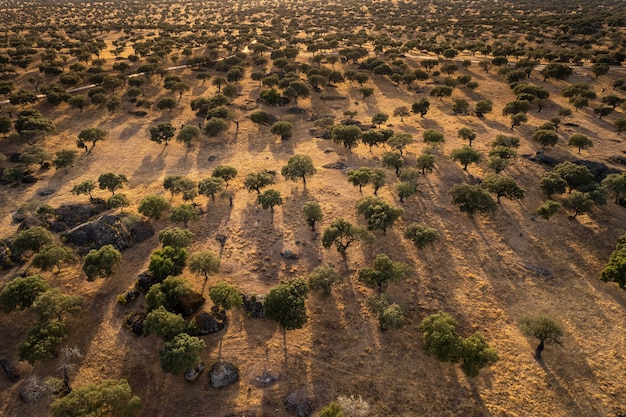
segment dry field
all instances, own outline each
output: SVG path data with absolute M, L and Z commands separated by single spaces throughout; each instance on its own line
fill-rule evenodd
M 81 113 L 62 104 L 57 110 L 44 103 L 36 106 L 57 125 L 57 132 L 44 140 L 49 151 L 73 147 L 79 130 L 96 125 L 110 133 L 68 171 L 42 171 L 36 185 L 0 188 L 0 234 L 6 238 L 16 231 L 10 215 L 21 204 L 34 201 L 55 206 L 80 199 L 69 192 L 75 184 L 105 172 L 126 173 L 130 182 L 125 190 L 133 211 L 144 196 L 155 193 L 166 195 L 161 183 L 166 175 L 185 175 L 197 181 L 208 176 L 216 165 L 233 165 L 240 173 L 230 186 L 236 191 L 232 208 L 227 201 L 198 198 L 205 213 L 188 226 L 197 238 L 189 251 L 208 249 L 219 252 L 216 234 L 228 235 L 220 273 L 210 278 L 209 285 L 225 279 L 247 293 L 264 293 L 281 280 L 305 276 L 321 262 L 334 264 L 347 278 L 327 300 L 312 292 L 307 303 L 309 321 L 302 330 L 288 331 L 286 347 L 279 327 L 269 320 L 249 318 L 235 310 L 223 332 L 202 337 L 208 345 L 200 357 L 209 367 L 220 357 L 239 366 L 242 381 L 219 391 L 210 387 L 207 370 L 195 384 L 160 371 L 157 336 L 137 338 L 122 327 L 123 316 L 143 307 L 143 297 L 128 306 L 119 306 L 115 297 L 133 285 L 139 273 L 147 269 L 149 255 L 159 244 L 156 236 L 123 252 L 123 266 L 110 278 L 87 282 L 78 264 L 63 269 L 60 274 L 42 273 L 54 286 L 85 299 L 83 314 L 70 319 L 68 345 L 78 346 L 85 356 L 72 375 L 73 387 L 113 378 L 126 378 L 143 403 L 142 416 L 287 416 L 282 399 L 299 387 L 305 387 L 313 398 L 316 411 L 339 395 L 361 395 L 372 407 L 372 416 L 612 416 L 626 412 L 626 292 L 597 278 L 626 222 L 626 209 L 611 202 L 573 220 L 561 212 L 548 221 L 533 216 L 544 199 L 537 179 L 548 168 L 519 157 L 507 171 L 526 191 L 526 198 L 518 202 L 503 199 L 494 215 L 469 217 L 450 204 L 449 187 L 467 181 L 468 173 L 449 158 L 450 151 L 464 144 L 457 136 L 457 129 L 466 125 L 479 133 L 473 146 L 486 155 L 497 133 L 514 134 L 521 138 L 520 154 L 534 154 L 541 147 L 529 139 L 536 128 L 568 103 L 559 92 L 566 84 L 587 80 L 598 93 L 622 73 L 613 70 L 596 81 L 586 67 L 577 67 L 569 81 L 544 81 L 536 69 L 528 82 L 548 88 L 552 96 L 540 114 L 533 108 L 526 123 L 513 132 L 500 109 L 515 97 L 502 78 L 475 65 L 463 70 L 481 85 L 475 91 L 455 88 L 453 98 L 465 96 L 471 103 L 484 98 L 492 99 L 495 111 L 484 118 L 453 115 L 451 98 L 431 99 L 431 110 L 425 117 L 389 118 L 393 131 L 412 133 L 416 141 L 406 151 L 406 166 L 412 166 L 424 147 L 420 134 L 427 128 L 444 132 L 446 141 L 437 158 L 435 171 L 421 178 L 418 194 L 401 203 L 394 191 L 396 177 L 391 169 L 378 196 L 405 209 L 404 217 L 385 235 L 377 231 L 374 244 L 351 247 L 345 263 L 336 251 L 323 249 L 319 233 L 338 216 L 363 224 L 353 204 L 360 196 L 358 189 L 349 184 L 343 171 L 321 167 L 340 160 L 350 167 L 379 167 L 383 149 L 368 150 L 364 144 L 350 151 L 328 140 L 312 138 L 310 115 L 333 116 L 338 122 L 346 109 L 359 111 L 355 119 L 367 123 L 377 111 L 392 115 L 394 108 L 425 98 L 433 85 L 420 82 L 422 92 L 413 92 L 371 74 L 367 85 L 376 89 L 373 96 L 363 101 L 356 84 L 342 83 L 328 94 L 344 96 L 345 100 L 321 102 L 318 92 L 297 102 L 307 114 L 287 115 L 287 107 L 270 107 L 256 103 L 261 86 L 247 77 L 231 107 L 240 123 L 215 139 L 204 136 L 189 148 L 173 142 L 165 148 L 149 140 L 148 128 L 166 120 L 176 126 L 199 123 L 188 102 L 217 92 L 209 81 L 203 87 L 189 68 L 174 72 L 192 87 L 172 112 L 152 110 L 142 119 L 126 113 L 135 107 L 126 100 L 114 114 L 92 107 Z M 501 360 L 471 380 L 456 366 L 439 362 L 423 353 L 419 324 L 424 317 L 441 310 L 451 313 L 459 321 L 459 332 L 466 337 L 478 329 L 498 352 Z M 364 304 L 371 291 L 356 281 L 356 273 L 378 253 L 409 263 L 412 272 L 406 281 L 391 285 L 388 296 L 404 308 L 406 321 L 402 329 L 382 332 Z M 279 171 L 293 153 L 310 155 L 319 171 L 306 186 L 277 177 L 276 187 L 285 199 L 272 218 L 241 185 L 245 174 L 264 168 Z M 605 160 L 626 150 L 622 138 L 616 135 L 611 122 L 616 114 L 599 121 L 587 107 L 568 119 L 580 128 L 563 127 L 560 143 L 545 153 L 561 159 L 578 159 L 575 149 L 567 147 L 564 137 L 577 131 L 589 135 L 596 144 L 581 157 L 615 166 Z M 50 399 L 26 405 L 16 395 L 27 376 L 58 376 L 56 359 L 33 367 L 19 363 L 22 379 L 15 385 L 0 377 L 0 416 L 48 416 Z M 565 334 L 563 346 L 547 346 L 542 364 L 532 358 L 536 341 L 523 337 L 516 322 L 521 315 L 545 311 L 564 324 Z M 26 311 L 0 315 L 0 357 L 16 358 L 16 348 L 36 319 Z M 258 108 L 294 122 L 294 138 L 285 142 L 245 117 Z M 405 227 L 414 220 L 436 227 L 441 237 L 433 246 L 419 251 L 402 236 Z M 301 205 L 316 198 L 324 210 L 324 218 L 314 234 L 301 219 Z M 269 388 L 256 387 L 254 378 L 268 368 L 282 376 Z M 153 77 L 146 95 L 156 98 L 166 94 L 157 76 Z M 29 269 L 27 265 L 0 273 L 0 284 Z M 487 175 L 486 160 L 467 169 L 475 177 Z M 184 277 L 199 291 L 204 280 L 185 269 Z M 285 260 L 279 252 L 288 248 L 300 254 L 299 260 Z M 546 278 L 526 268 L 527 264 L 545 268 L 552 273 Z M 10 153 L 18 144 L 0 140 L 3 153 Z M 173 225 L 167 219 L 154 222 L 155 231 Z M 37 195 L 43 188 L 55 190 L 48 198 Z M 337 63 L 336 70 L 354 69 L 353 64 Z M 306 63 L 312 56 L 303 52 L 296 60 Z M 362 195 L 372 195 L 371 186 L 365 186 Z

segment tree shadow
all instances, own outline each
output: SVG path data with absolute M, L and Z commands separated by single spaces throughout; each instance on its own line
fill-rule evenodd
M 131 181 L 134 186 L 145 186 L 150 184 L 160 177 L 166 166 L 163 155 L 161 153 L 154 157 L 150 155 L 145 155 L 141 163 L 133 173 L 131 177 Z

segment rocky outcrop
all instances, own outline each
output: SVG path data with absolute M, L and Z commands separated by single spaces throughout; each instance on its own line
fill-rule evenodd
M 219 321 L 208 312 L 201 312 L 194 317 L 197 329 L 200 335 L 204 335 L 214 333 L 219 331 L 224 328 L 224 322 Z
M 84 223 L 73 228 L 68 231 L 64 235 L 68 242 L 79 247 L 77 251 L 80 255 L 84 255 L 92 249 L 98 249 L 106 245 L 112 245 L 117 249 L 121 251 L 127 249 L 137 242 L 142 241 L 154 235 L 152 227 L 146 222 L 134 216 L 126 214 L 120 214 L 118 215 L 105 215 L 101 216 L 95 220 Z
M 290 394 L 285 398 L 284 403 L 287 410 L 295 415 L 299 417 L 308 417 L 312 412 L 313 407 L 313 403 L 307 391 L 306 387 L 301 387 Z
M 252 294 L 247 296 L 243 294 L 243 306 L 245 311 L 248 316 L 255 318 L 264 318 L 264 310 L 263 301 L 256 295 Z

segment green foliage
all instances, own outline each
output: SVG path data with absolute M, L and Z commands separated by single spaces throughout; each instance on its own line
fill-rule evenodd
M 424 143 L 433 144 L 439 144 L 444 142 L 444 134 L 440 132 L 438 132 L 432 129 L 427 129 L 422 133 Z
M 368 287 L 373 289 L 380 293 L 384 292 L 390 282 L 400 281 L 406 278 L 406 277 L 410 271 L 409 266 L 401 262 L 393 262 L 384 254 L 378 254 L 374 260 L 371 267 L 365 268 L 359 271 L 358 278 L 359 281 Z
M 73 166 L 74 162 L 76 159 L 78 152 L 74 150 L 68 149 L 63 149 L 55 153 L 56 157 L 52 162 L 56 169 L 61 169 L 66 168 Z
M 371 118 L 372 123 L 379 126 L 388 121 L 389 117 L 390 116 L 384 113 L 377 113 Z
M 403 208 L 391 206 L 379 197 L 373 196 L 368 196 L 359 199 L 356 203 L 357 212 L 363 215 L 367 221 L 369 230 L 382 230 L 384 234 L 388 227 L 392 227 L 396 220 L 402 215 L 404 211 Z
M 464 170 L 467 170 L 467 166 L 472 163 L 478 163 L 482 158 L 482 154 L 470 146 L 465 145 L 461 148 L 453 149 L 451 155 L 452 160 L 459 162 L 463 167 Z
M 199 182 L 198 186 L 198 190 L 199 194 L 204 195 L 211 198 L 212 201 L 215 201 L 215 197 L 219 192 L 223 190 L 225 186 L 225 182 L 222 178 L 216 177 L 211 177 L 203 179 Z
M 487 100 L 481 100 L 477 102 L 476 101 L 475 109 L 474 111 L 477 117 L 482 117 L 486 114 L 491 112 L 493 109 L 493 104 L 491 100 L 485 99 Z
M 95 188 L 95 182 L 90 180 L 86 180 L 81 183 L 74 186 L 71 191 L 72 194 L 79 195 L 85 194 L 89 196 L 91 201 L 92 200 L 93 200 L 91 193 Z
M 429 245 L 434 243 L 438 238 L 439 234 L 435 229 L 423 224 L 413 222 L 406 229 L 404 233 L 405 238 L 412 241 L 417 248 L 422 249 Z
M 269 185 L 274 184 L 274 175 L 266 170 L 263 170 L 256 173 L 248 173 L 244 181 L 244 187 L 249 191 L 256 191 L 259 195 L 261 189 Z
M 285 330 L 289 330 L 302 328 L 308 319 L 306 312 L 306 307 L 305 303 L 308 292 L 308 288 L 304 279 L 295 279 L 288 281 L 282 281 L 271 289 L 266 297 L 264 306 L 265 310 L 265 316 L 270 319 L 277 321 Z
M 193 125 L 184 125 L 179 132 L 176 138 L 176 141 L 186 144 L 188 146 L 196 139 L 200 136 L 201 131 L 197 126 Z
M 371 168 L 365 167 L 361 167 L 356 169 L 348 170 L 347 175 L 347 180 L 353 185 L 359 187 L 359 192 L 362 193 L 362 186 L 366 185 L 369 183 L 372 172 Z
M 49 290 L 50 286 L 44 279 L 37 275 L 32 275 L 25 277 L 18 277 L 11 280 L 4 286 L 0 292 L 0 309 L 6 313 L 9 313 L 18 309 L 22 310 L 30 307 L 41 293 Z
M 302 214 L 308 226 L 310 226 L 313 231 L 315 230 L 315 223 L 323 218 L 323 213 L 321 207 L 317 201 L 309 201 L 303 205 L 302 210 Z
M 209 288 L 209 296 L 216 307 L 223 311 L 227 311 L 233 308 L 241 308 L 243 305 L 243 300 L 242 293 L 236 287 L 225 281 L 220 281 Z
M 430 105 L 429 99 L 423 98 L 421 100 L 412 104 L 412 108 L 411 109 L 413 113 L 417 114 L 419 113 L 421 117 L 424 117 L 427 113 L 429 109 Z
M 580 155 L 581 150 L 589 148 L 593 146 L 593 142 L 588 136 L 581 134 L 577 133 L 571 135 L 568 140 L 568 145 L 573 146 L 578 148 L 578 152 Z
M 308 282 L 309 288 L 315 291 L 318 291 L 325 296 L 329 296 L 333 286 L 343 281 L 343 276 L 336 272 L 334 268 L 330 266 L 322 264 L 315 268 L 308 276 Z
M 270 132 L 281 137 L 281 140 L 285 140 L 290 139 L 292 135 L 293 125 L 288 121 L 276 121 L 271 127 Z
M 602 182 L 602 186 L 615 195 L 615 202 L 618 203 L 620 198 L 626 195 L 626 173 L 619 174 L 615 173 L 613 174 L 609 174 Z
M 18 350 L 20 360 L 25 361 L 32 365 L 39 361 L 47 360 L 56 356 L 58 347 L 66 337 L 66 327 L 64 321 L 47 321 L 40 324 L 29 331 L 26 341 L 19 345 Z
M 208 250 L 204 250 L 206 251 L 195 252 L 190 255 L 189 260 L 189 267 L 191 271 L 197 274 L 203 274 L 206 280 L 208 276 L 214 274 L 218 272 L 220 267 L 220 259 L 216 254 Z M 177 274 L 169 274 L 172 275 L 179 275 Z
M 162 306 L 169 311 L 175 311 L 179 303 L 179 297 L 189 294 L 191 289 L 187 281 L 185 281 L 182 277 L 168 276 L 165 280 L 152 286 L 146 295 L 145 299 L 147 306 L 147 310 L 151 311 Z
M 78 139 L 83 142 L 92 142 L 92 150 L 98 141 L 104 140 L 108 134 L 108 131 L 95 127 L 92 127 L 81 130 L 78 135 Z M 86 145 L 85 148 L 86 150 Z
M 522 112 L 511 115 L 511 129 L 515 128 L 513 127 L 521 126 L 521 124 L 526 123 L 528 120 L 528 116 L 524 113 L 523 114 Z
M 511 200 L 519 200 L 524 198 L 525 194 L 525 190 L 522 189 L 513 178 L 508 177 L 497 174 L 489 174 L 484 180 L 481 185 L 485 189 L 490 192 L 496 194 L 498 203 L 500 203 L 500 198 L 505 197 Z
M 331 131 L 331 139 L 336 143 L 340 144 L 349 149 L 351 149 L 358 145 L 359 140 L 362 138 L 363 134 L 362 130 L 358 126 L 350 125 L 343 125 L 339 124 L 341 125 L 334 126 Z
M 41 322 L 45 322 L 54 320 L 63 321 L 65 314 L 75 314 L 82 308 L 82 299 L 79 297 L 72 296 L 61 293 L 58 289 L 54 288 L 41 293 L 37 298 L 32 305 L 32 309 L 38 317 Z
M 414 141 L 411 134 L 405 133 L 396 133 L 388 139 L 386 143 L 390 146 L 392 150 L 396 150 L 402 155 L 404 151 L 408 145 L 413 143 Z
M 206 346 L 205 342 L 201 339 L 197 337 L 191 336 L 185 333 L 181 333 L 176 336 L 172 340 L 165 342 L 163 348 L 159 351 L 162 370 L 167 373 L 178 374 L 186 370 L 194 367 L 199 362 L 199 354 Z
M 131 204 L 129 200 L 125 194 L 115 194 L 117 195 L 113 195 L 107 199 L 106 205 L 108 209 L 114 209 L 118 208 L 123 209 L 123 207 L 127 207 Z
M 440 361 L 445 362 L 455 362 L 458 360 L 460 347 L 460 338 L 456 331 L 457 321 L 449 314 L 441 311 L 436 314 L 431 315 L 425 318 L 421 323 L 420 328 L 423 333 L 423 347 L 427 354 L 434 356 Z
M 231 166 L 225 165 L 218 165 L 212 172 L 211 176 L 223 179 L 228 187 L 228 181 L 234 179 L 237 175 L 237 169 Z
M 418 191 L 417 185 L 414 183 L 401 181 L 396 184 L 395 189 L 397 193 L 401 203 L 406 199 L 417 193 Z
M 63 262 L 71 262 L 74 258 L 74 254 L 70 249 L 57 245 L 47 245 L 38 253 L 33 256 L 32 265 L 37 268 L 46 271 L 52 270 L 55 266 L 59 272 Z
M 457 184 L 450 189 L 450 193 L 452 197 L 452 203 L 459 206 L 461 212 L 465 212 L 472 215 L 478 212 L 485 214 L 495 211 L 497 207 L 496 203 L 486 190 L 485 190 L 479 185 Z
M 127 177 L 123 174 L 118 175 L 111 173 L 104 173 L 99 176 L 98 181 L 100 189 L 106 189 L 110 191 L 114 195 L 116 190 L 121 189 L 128 183 Z
M 149 218 L 154 218 L 158 220 L 161 216 L 164 211 L 170 208 L 170 204 L 168 203 L 166 199 L 159 195 L 152 195 L 146 197 L 142 199 L 138 207 L 138 211 L 143 215 Z
M 176 248 L 184 248 L 190 246 L 196 236 L 189 230 L 176 227 L 171 228 L 167 227 L 159 232 L 158 238 L 160 243 L 165 247 L 168 246 Z
M 161 306 L 147 313 L 144 324 L 147 331 L 155 334 L 167 341 L 174 339 L 178 335 L 182 333 L 192 333 L 194 330 L 194 326 L 186 321 L 180 314 L 176 314 L 168 311 L 162 306 Z
M 469 142 L 469 146 L 471 146 L 473 141 L 476 137 L 476 132 L 472 129 L 465 127 L 458 129 L 457 133 L 458 137 Z
M 467 338 L 461 340 L 460 346 L 461 356 L 461 368 L 465 375 L 472 377 L 477 377 L 481 368 L 497 363 L 499 359 L 497 352 L 494 348 L 490 347 L 484 338 L 481 333 L 477 332 Z
M 13 239 L 13 245 L 18 252 L 21 253 L 28 251 L 39 252 L 43 247 L 52 243 L 53 239 L 53 235 L 48 230 L 41 226 L 35 226 L 28 229 L 18 232 Z
M 182 222 L 186 228 L 188 226 L 188 222 L 197 218 L 197 214 L 196 210 L 192 205 L 186 204 L 182 204 L 173 208 L 170 216 L 170 220 L 174 222 Z
M 558 173 L 554 172 L 549 172 L 542 175 L 540 181 L 540 187 L 543 193 L 548 197 L 552 196 L 554 194 L 561 194 L 565 193 L 568 184 Z
M 104 278 L 112 275 L 115 269 L 121 264 L 122 256 L 120 252 L 112 245 L 106 245 L 97 250 L 93 249 L 84 257 L 83 264 L 83 271 L 86 273 L 88 282 L 100 277 Z
M 404 315 L 402 310 L 399 305 L 394 303 L 387 306 L 383 309 L 379 316 L 379 325 L 381 330 L 396 329 L 401 328 L 404 323 Z
M 544 348 L 544 344 L 553 344 L 562 345 L 563 329 L 562 325 L 547 314 L 542 314 L 540 315 L 534 315 L 524 316 L 519 319 L 519 326 L 524 336 L 539 339 L 539 345 L 536 349 L 535 356 L 538 360 L 541 356 L 541 353 Z
M 310 156 L 304 155 L 294 155 L 288 159 L 287 165 L 283 166 L 280 173 L 287 179 L 294 181 L 296 181 L 302 178 L 304 186 L 306 186 L 306 180 L 314 175 L 317 171 Z
M 211 137 L 217 136 L 228 129 L 228 123 L 225 119 L 214 117 L 210 118 L 204 126 L 204 133 Z
M 579 165 L 568 161 L 560 163 L 555 167 L 554 172 L 566 181 L 570 191 L 590 184 L 594 182 L 594 178 L 589 168 L 583 165 Z
M 430 152 L 424 151 L 417 159 L 416 164 L 416 168 L 421 169 L 423 176 L 428 172 L 432 172 L 435 166 L 435 155 Z
M 329 404 L 321 409 L 319 415 L 319 417 L 348 417 L 342 410 L 340 406 L 335 402 L 334 401 Z
M 532 134 L 532 139 L 541 144 L 542 148 L 544 148 L 547 146 L 557 146 L 559 138 L 557 133 L 553 130 L 543 129 L 538 129 Z
M 359 226 L 354 225 L 342 218 L 338 218 L 333 221 L 329 227 L 324 230 L 322 238 L 322 243 L 324 247 L 328 249 L 333 245 L 335 245 L 339 253 L 344 254 L 352 243 L 356 241 L 363 240 L 366 242 L 370 242 L 374 239 L 373 235 L 364 228 Z
M 131 416 L 135 415 L 141 407 L 141 400 L 137 396 L 132 394 L 131 388 L 125 379 L 118 380 L 107 380 L 99 384 L 92 384 L 73 389 L 69 394 L 63 397 L 56 398 L 51 404 L 52 416 L 57 417 L 111 416 Z
M 547 220 L 551 218 L 558 210 L 561 206 L 561 204 L 552 200 L 548 200 L 542 204 L 536 211 L 538 215 Z
M 272 213 L 276 205 L 282 205 L 283 201 L 279 191 L 273 189 L 269 189 L 261 193 L 257 197 L 257 201 L 261 206 L 265 210 L 269 208 Z
M 157 281 L 162 281 L 169 276 L 175 276 L 181 274 L 186 264 L 187 256 L 187 252 L 184 248 L 180 247 L 165 246 L 161 249 L 158 249 L 152 252 L 148 269 L 153 273 L 154 277 Z
M 149 129 L 150 135 L 150 140 L 155 142 L 158 144 L 165 142 L 165 146 L 167 146 L 169 141 L 174 138 L 176 130 L 169 121 L 164 123 L 161 123 L 156 126 L 154 126 Z
M 580 214 L 590 213 L 595 203 L 590 194 L 575 190 L 565 197 L 562 202 L 562 206 L 574 213 L 569 217 L 576 218 Z
M 402 157 L 399 152 L 390 152 L 383 154 L 382 162 L 383 166 L 395 169 L 396 174 L 400 174 L 399 173 L 400 168 L 404 165 L 404 161 Z
M 626 233 L 618 238 L 615 250 L 612 253 L 607 263 L 603 269 L 600 279 L 605 282 L 616 282 L 622 289 L 626 288 Z M 2 295 L 0 292 L 0 300 L 2 299 Z

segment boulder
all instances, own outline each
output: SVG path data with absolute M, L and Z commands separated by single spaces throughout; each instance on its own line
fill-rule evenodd
M 284 401 L 285 408 L 290 412 L 299 417 L 307 417 L 312 414 L 313 405 L 312 401 L 308 394 L 306 387 L 301 387 L 287 396 Z
M 298 254 L 289 249 L 286 249 L 280 253 L 282 257 L 286 258 L 287 259 L 295 260 L 298 259 Z
M 134 216 L 126 214 L 120 214 L 118 215 L 104 215 L 93 221 L 86 222 L 71 229 L 65 233 L 65 237 L 69 243 L 79 246 L 77 252 L 81 255 L 85 255 L 92 249 L 98 249 L 106 245 L 112 245 L 117 249 L 121 251 L 130 247 L 135 243 L 146 239 L 155 233 L 148 223 Z
M 64 227 L 64 230 L 71 228 L 86 222 L 94 216 L 100 214 L 106 210 L 106 202 L 101 199 L 94 199 L 92 203 L 74 204 L 62 205 L 55 210 L 55 214 L 57 219 L 57 222 L 61 224 L 59 227 Z
M 586 166 L 592 173 L 597 181 L 600 182 L 610 174 L 617 173 L 622 173 L 618 169 L 609 168 L 606 164 L 594 161 L 586 160 L 575 160 L 572 162 L 578 165 Z
M 247 296 L 243 294 L 243 307 L 247 315 L 254 318 L 264 318 L 264 311 L 263 300 L 256 295 L 252 294 Z
M 344 163 L 340 161 L 330 164 L 323 165 L 322 167 L 328 169 L 333 169 L 344 170 L 348 168 L 348 166 Z
M 138 336 L 144 335 L 144 323 L 146 316 L 145 312 L 136 311 L 130 313 L 125 316 L 124 322 L 126 328 Z
M 541 151 L 539 151 L 534 155 L 525 154 L 521 156 L 523 157 L 534 162 L 535 162 L 543 164 L 553 167 L 563 161 L 561 161 L 555 158 L 546 155 Z
M 195 320 L 196 326 L 200 335 L 204 335 L 214 333 L 219 331 L 224 328 L 224 323 L 215 319 L 210 313 L 206 312 L 201 312 L 195 316 Z
M 151 271 L 147 270 L 149 271 L 145 271 L 138 275 L 137 286 L 145 292 L 147 293 L 152 286 L 158 282 Z
M 260 374 L 253 376 L 251 381 L 253 385 L 259 388 L 265 388 L 271 385 L 276 381 L 280 379 L 280 373 L 268 369 L 264 369 Z
M 210 372 L 210 379 L 211 385 L 215 388 L 219 388 L 227 386 L 236 382 L 239 380 L 239 372 L 236 366 L 231 363 L 225 361 L 221 361 L 214 364 Z

